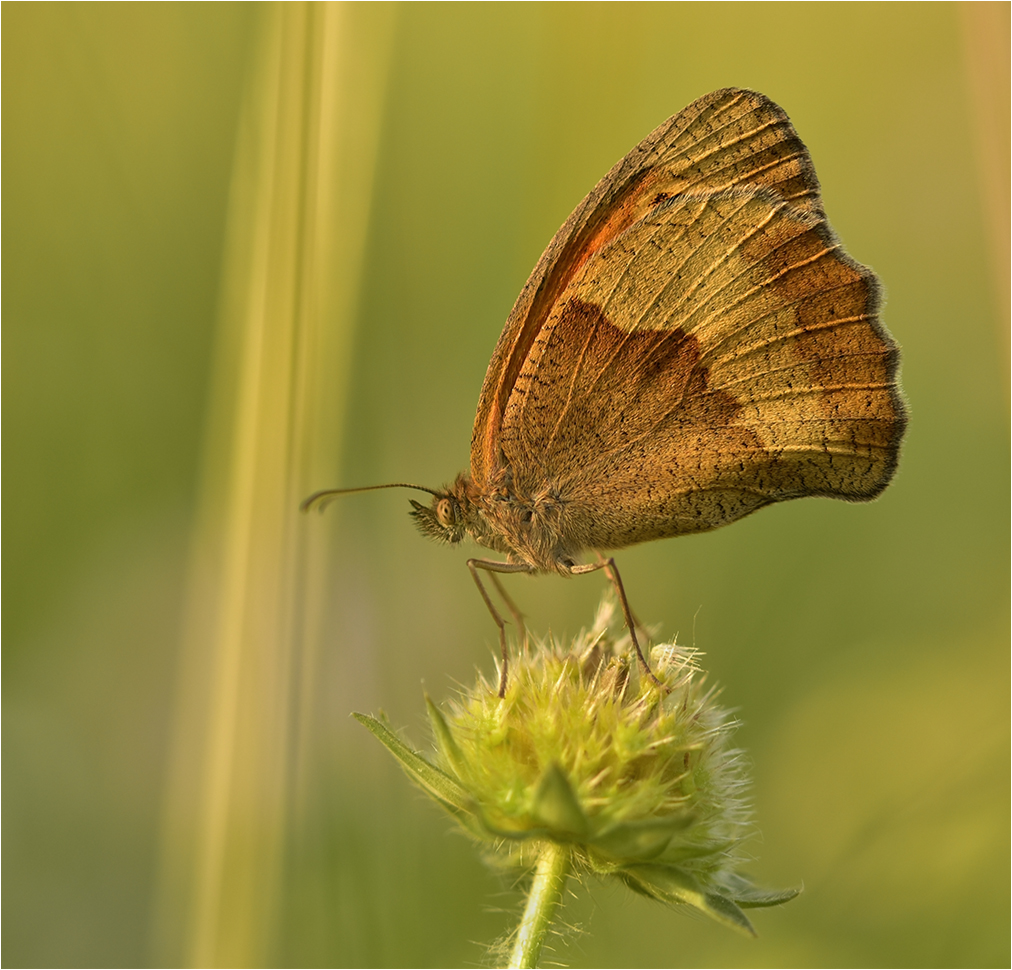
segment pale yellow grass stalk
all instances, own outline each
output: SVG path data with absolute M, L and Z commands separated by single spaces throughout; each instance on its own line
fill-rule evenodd
M 365 11 L 352 4 L 266 4 L 237 146 L 228 219 L 218 340 L 192 564 L 166 804 L 155 959 L 161 965 L 250 966 L 270 964 L 276 935 L 281 877 L 308 731 L 321 602 L 329 555 L 324 531 L 307 532 L 297 504 L 318 483 L 337 481 L 346 380 L 368 216 L 391 19 L 385 5 Z
M 981 204 L 987 238 L 999 329 L 1007 350 L 1009 334 L 1009 293 L 1011 250 L 1009 226 L 1010 196 L 1009 176 L 1010 154 L 1010 103 L 1008 79 L 1010 68 L 1009 30 L 1010 26 L 1009 3 L 963 3 L 958 5 L 966 79 Z

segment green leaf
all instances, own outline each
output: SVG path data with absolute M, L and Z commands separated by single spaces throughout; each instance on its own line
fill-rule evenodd
M 436 740 L 441 752 L 450 765 L 459 776 L 466 764 L 463 754 L 457 744 L 441 711 L 432 701 L 428 694 L 425 694 L 425 701 L 429 718 Z
M 724 840 L 710 839 L 705 841 L 695 843 L 689 842 L 681 843 L 677 842 L 669 846 L 664 852 L 661 862 L 678 867 L 683 867 L 688 863 L 696 862 L 723 855 L 734 849 L 736 842 L 732 840 Z
M 594 849 L 618 861 L 627 860 L 647 861 L 663 853 L 674 834 L 684 829 L 694 821 L 694 817 L 689 811 L 678 815 L 619 824 L 593 839 L 591 843 Z
M 543 774 L 534 797 L 532 813 L 536 820 L 556 833 L 577 838 L 585 838 L 589 829 L 588 821 L 567 778 L 558 765 L 553 764 Z
M 741 908 L 760 908 L 776 906 L 788 902 L 796 897 L 802 892 L 802 888 L 798 888 L 783 890 L 768 890 L 756 886 L 747 879 L 737 874 L 729 874 L 722 879 L 722 886 L 726 891 L 726 895 L 733 899 Z
M 499 839 L 518 842 L 528 840 L 556 840 L 557 833 L 545 827 L 536 827 L 524 826 L 521 822 L 521 827 L 515 828 L 504 828 L 490 821 L 478 805 L 477 810 L 477 816 L 484 836 Z
M 624 880 L 633 888 L 644 894 L 668 903 L 689 905 L 723 925 L 752 936 L 756 935 L 755 930 L 745 914 L 735 902 L 716 892 L 704 890 L 691 875 L 674 867 L 657 864 L 639 864 L 624 867 L 620 872 Z
M 358 713 L 352 713 L 353 717 L 374 735 L 398 761 L 405 772 L 435 798 L 456 814 L 461 813 L 468 816 L 474 816 L 473 801 L 467 792 L 453 779 L 410 748 L 388 727 L 376 718 Z

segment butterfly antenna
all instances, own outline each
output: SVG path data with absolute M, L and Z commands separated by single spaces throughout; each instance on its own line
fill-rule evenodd
M 314 510 L 322 512 L 329 503 L 339 496 L 353 493 L 390 488 L 409 488 L 423 491 L 433 495 L 439 495 L 435 490 L 415 484 L 407 483 L 391 483 L 388 484 L 340 489 L 328 489 L 315 492 L 302 502 L 299 507 L 301 512 L 306 513 Z

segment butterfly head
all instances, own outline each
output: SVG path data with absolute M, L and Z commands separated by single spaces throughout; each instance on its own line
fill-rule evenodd
M 459 542 L 466 536 L 465 515 L 460 499 L 451 493 L 439 492 L 434 497 L 430 505 L 426 506 L 414 500 L 410 500 L 414 510 L 410 514 L 423 534 L 438 541 L 454 544 Z

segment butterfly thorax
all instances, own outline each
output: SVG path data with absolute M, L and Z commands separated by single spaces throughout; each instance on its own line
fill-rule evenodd
M 462 474 L 450 485 L 438 491 L 428 507 L 412 500 L 414 510 L 411 514 L 423 534 L 442 542 L 457 543 L 467 536 L 480 545 L 505 555 L 509 562 L 527 565 L 534 571 L 568 573 L 583 545 L 574 542 L 566 527 L 566 502 L 553 488 L 544 486 L 528 494 L 514 487 L 507 473 L 479 488 L 469 476 Z

